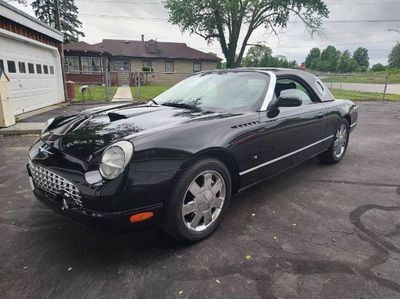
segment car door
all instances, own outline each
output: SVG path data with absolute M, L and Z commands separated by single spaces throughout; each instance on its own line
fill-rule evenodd
M 298 107 L 281 107 L 274 111 L 260 112 L 260 117 L 261 129 L 260 133 L 261 145 L 261 163 L 263 171 L 263 177 L 269 177 L 296 165 L 316 155 L 320 152 L 322 142 L 326 128 L 326 120 L 325 122 L 326 110 L 324 105 L 308 84 L 295 75 L 290 77 L 278 77 L 275 89 L 275 96 L 273 101 L 276 101 L 280 94 L 284 92 L 290 94 L 291 92 L 302 99 L 302 105 Z

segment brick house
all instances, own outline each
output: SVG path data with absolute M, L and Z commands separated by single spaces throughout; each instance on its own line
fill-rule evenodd
M 105 70 L 109 69 L 112 84 L 123 85 L 128 84 L 133 85 L 135 80 L 141 79 L 143 83 L 156 84 L 173 84 L 178 82 L 196 72 L 216 69 L 218 63 L 221 59 L 212 54 L 205 53 L 189 47 L 183 43 L 161 42 L 154 40 L 145 41 L 143 35 L 141 41 L 104 39 L 101 43 L 91 45 L 84 42 L 77 42 L 64 45 L 65 70 L 67 79 L 80 83 L 89 83 L 98 84 L 105 83 Z

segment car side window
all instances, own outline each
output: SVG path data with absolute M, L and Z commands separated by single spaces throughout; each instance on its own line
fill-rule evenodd
M 300 98 L 302 101 L 302 105 L 306 105 L 314 103 L 313 102 L 311 98 L 311 97 L 304 86 L 298 82 L 294 80 L 290 79 L 278 79 L 276 85 L 275 90 L 275 94 L 278 99 L 283 94 L 286 96 L 292 96 Z

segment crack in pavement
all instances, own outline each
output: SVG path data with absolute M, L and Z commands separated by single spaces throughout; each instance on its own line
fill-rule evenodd
M 358 182 L 342 180 L 337 180 L 331 179 L 333 180 L 323 179 L 310 179 L 307 181 L 316 182 L 328 183 L 339 184 L 347 184 L 351 185 L 368 186 L 385 187 L 398 188 L 397 192 L 400 194 L 400 185 L 398 184 L 375 183 L 371 182 Z

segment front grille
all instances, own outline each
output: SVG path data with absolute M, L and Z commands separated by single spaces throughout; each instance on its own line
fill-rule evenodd
M 31 162 L 30 161 L 29 166 L 31 172 L 32 178 L 37 188 L 38 188 L 52 195 L 57 196 L 61 194 L 66 197 L 74 200 L 77 205 L 82 206 L 81 196 L 78 188 L 74 184 L 62 177 L 53 172 Z

